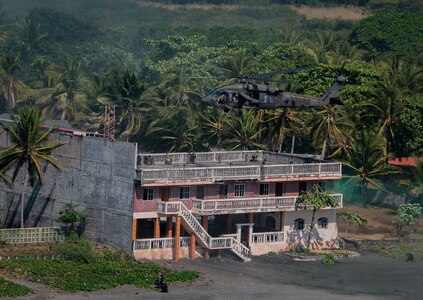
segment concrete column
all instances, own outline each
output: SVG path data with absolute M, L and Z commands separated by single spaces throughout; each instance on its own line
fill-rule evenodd
M 191 235 L 190 254 L 189 252 L 190 256 L 190 257 L 193 261 L 195 258 L 195 250 L 196 242 L 196 238 L 193 232 Z
M 280 212 L 280 231 L 284 231 L 284 216 L 283 212 Z
M 227 218 L 226 222 L 227 220 L 226 225 L 226 232 L 227 234 L 231 233 L 232 223 L 232 216 L 229 214 L 228 213 L 226 220 Z
M 138 221 L 137 219 L 133 219 L 132 224 L 132 240 L 133 240 L 137 239 L 137 221 Z
M 204 257 L 207 261 L 208 260 L 210 259 L 210 250 L 206 248 L 205 250 Z
M 202 216 L 201 218 L 202 222 L 202 226 L 208 233 L 208 219 L 209 219 L 207 215 L 206 216 Z
M 243 227 L 237 224 L 236 232 L 237 238 L 236 236 L 237 240 L 237 241 L 241 242 L 241 228 Z
M 154 238 L 160 238 L 160 218 L 158 217 L 157 216 L 154 220 Z
M 206 215 L 201 217 L 201 223 L 203 228 L 208 232 L 208 226 L 209 216 Z M 206 260 L 210 259 L 210 250 L 206 248 L 205 249 L 204 257 Z
M 247 216 L 247 223 L 254 223 L 254 214 L 252 213 L 248 213 Z
M 175 241 L 174 256 L 174 260 L 178 261 L 180 258 L 180 243 L 181 221 L 181 217 L 179 216 L 176 217 L 175 232 Z
M 249 226 L 248 237 L 248 246 L 251 247 L 252 243 L 253 226 L 253 224 L 250 224 Z
M 172 231 L 172 217 L 167 217 L 166 230 L 166 237 L 172 237 L 173 232 Z

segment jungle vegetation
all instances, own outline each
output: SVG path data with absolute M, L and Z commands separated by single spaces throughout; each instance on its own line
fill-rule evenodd
M 325 153 L 325 158 L 343 159 L 351 176 L 362 180 L 362 189 L 369 185 L 378 185 L 378 177 L 389 173 L 386 164 L 387 157 L 423 156 L 423 6 L 407 0 L 388 0 L 232 1 L 200 1 L 206 5 L 185 6 L 193 1 L 159 1 L 109 0 L 39 1 L 3 1 L 0 17 L 0 113 L 16 113 L 21 107 L 29 105 L 41 110 L 46 119 L 68 119 L 75 128 L 103 132 L 104 104 L 116 105 L 116 139 L 138 143 L 142 152 L 203 151 L 221 149 L 261 149 L 301 153 Z M 308 70 L 291 75 L 273 77 L 301 84 L 280 86 L 284 89 L 315 96 L 323 95 L 334 82 L 333 76 L 341 74 L 349 77 L 341 96 L 344 106 L 330 106 L 309 110 L 284 109 L 259 111 L 225 112 L 203 105 L 199 100 L 214 88 L 234 80 L 233 75 L 268 72 L 311 65 Z M 303 5 L 360 5 L 369 15 L 360 21 L 308 19 L 286 4 Z

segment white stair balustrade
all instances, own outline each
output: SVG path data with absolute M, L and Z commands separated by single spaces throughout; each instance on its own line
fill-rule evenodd
M 222 237 L 212 238 L 208 233 L 201 225 L 195 217 L 191 213 L 182 202 L 158 202 L 158 212 L 162 214 L 177 214 L 181 216 L 183 220 L 200 240 L 204 247 L 211 249 L 230 249 L 242 259 L 245 261 L 250 261 L 251 251 L 246 247 L 240 243 L 233 237 Z

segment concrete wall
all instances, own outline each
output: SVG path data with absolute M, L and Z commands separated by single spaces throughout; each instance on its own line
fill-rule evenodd
M 73 203 L 79 205 L 78 209 L 88 216 L 85 236 L 90 239 L 128 250 L 131 250 L 131 234 L 134 192 L 133 192 L 136 152 L 137 154 L 136 144 L 113 141 L 106 141 L 100 138 L 75 136 L 56 133 L 54 138 L 66 144 L 58 148 L 53 154 L 62 167 L 62 171 L 58 173 L 51 165 L 44 168 L 45 182 L 43 186 L 28 187 L 25 202 L 25 227 L 61 225 L 56 221 L 60 212 L 66 203 Z M 22 171 L 16 179 L 13 190 L 0 183 L 0 217 L 6 227 L 19 226 L 20 222 L 19 206 L 23 175 Z M 0 147 L 5 147 L 7 143 L 3 136 L 0 140 Z
M 163 249 L 141 250 L 135 250 L 133 251 L 135 259 L 138 260 L 144 259 L 149 260 L 170 260 L 174 259 L 174 248 L 165 248 L 167 249 Z M 187 258 L 189 258 L 189 247 L 180 247 L 180 259 Z M 201 257 L 201 256 L 197 251 L 196 253 L 196 257 Z

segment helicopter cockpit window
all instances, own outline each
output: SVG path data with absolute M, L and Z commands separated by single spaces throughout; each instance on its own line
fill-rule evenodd
M 219 103 L 223 103 L 225 99 L 225 94 L 227 94 L 223 92 L 219 92 L 217 96 L 217 102 Z

